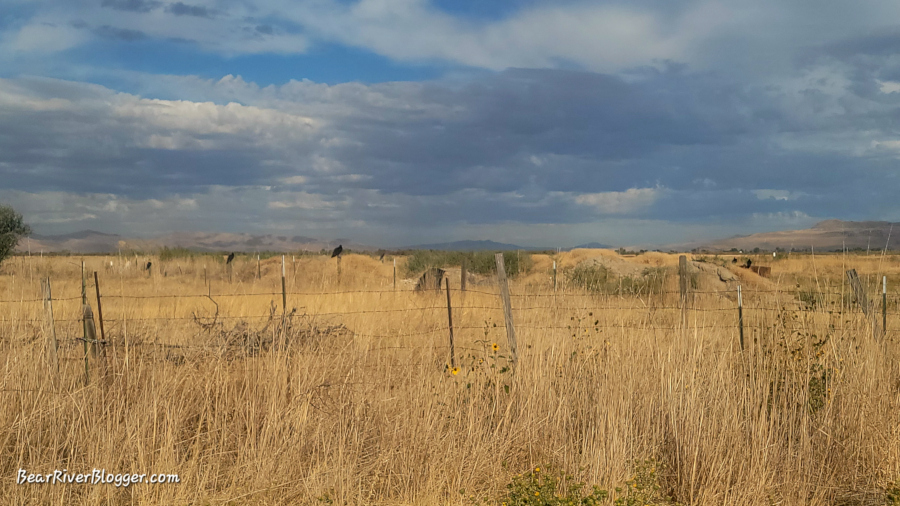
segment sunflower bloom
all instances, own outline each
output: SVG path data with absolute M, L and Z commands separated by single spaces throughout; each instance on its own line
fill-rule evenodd
M 497 343 L 493 343 L 492 346 L 492 350 L 496 352 L 497 351 L 499 350 L 499 345 Z
M 457 367 L 453 367 L 450 372 L 451 372 L 452 375 L 457 375 L 459 372 L 459 368 Z

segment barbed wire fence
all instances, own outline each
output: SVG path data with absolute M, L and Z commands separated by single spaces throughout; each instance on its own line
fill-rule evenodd
M 297 343 L 366 340 L 365 352 L 383 355 L 408 349 L 419 351 L 418 362 L 391 363 L 391 367 L 447 366 L 456 368 L 456 352 L 482 353 L 496 349 L 504 331 L 508 339 L 503 348 L 513 365 L 517 359 L 517 329 L 530 339 L 547 332 L 566 332 L 574 337 L 628 330 L 721 332 L 745 349 L 744 331 L 764 332 L 797 318 L 830 319 L 817 323 L 834 325 L 835 317 L 855 329 L 865 328 L 876 339 L 886 340 L 896 329 L 887 325 L 899 316 L 900 294 L 888 294 L 886 276 L 883 280 L 880 313 L 852 269 L 848 271 L 848 290 L 806 292 L 799 290 L 744 288 L 721 290 L 692 290 L 684 275 L 679 275 L 679 289 L 629 294 L 608 294 L 563 290 L 552 290 L 510 292 L 504 275 L 490 289 L 445 285 L 446 299 L 395 289 L 288 291 L 284 282 L 285 270 L 282 262 L 282 290 L 245 293 L 176 293 L 143 295 L 123 293 L 103 295 L 97 272 L 93 273 L 96 298 L 89 297 L 89 278 L 82 272 L 82 295 L 53 298 L 50 279 L 41 280 L 43 297 L 0 299 L 0 322 L 25 337 L 16 339 L 11 335 L 0 343 L 9 352 L 28 349 L 44 352 L 53 374 L 58 374 L 59 362 L 84 361 L 86 382 L 95 368 L 104 374 L 107 348 L 149 349 L 161 353 L 162 360 L 184 360 L 177 352 L 189 350 L 248 357 L 272 350 L 288 350 Z M 378 295 L 377 308 L 322 311 L 309 305 L 297 307 L 292 302 L 359 295 Z M 129 315 L 125 300 L 141 304 L 147 300 L 172 301 L 175 309 L 181 301 L 191 301 L 166 316 Z M 230 314 L 222 310 L 222 301 L 235 300 L 244 308 L 248 300 L 271 298 L 267 312 L 256 314 Z M 375 332 L 350 322 L 354 317 L 374 317 L 383 321 L 398 317 L 401 325 Z M 359 355 L 360 350 L 348 351 L 323 344 L 307 351 L 326 357 Z M 181 336 L 178 343 L 161 338 L 161 334 Z M 505 273 L 500 254 L 496 272 Z M 473 312 L 484 324 L 472 325 Z M 103 315 L 103 304 L 115 308 Z

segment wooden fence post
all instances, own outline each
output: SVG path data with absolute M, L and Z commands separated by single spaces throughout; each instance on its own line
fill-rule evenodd
M 52 295 L 50 277 L 42 281 L 42 289 L 44 296 L 44 305 L 48 328 L 47 337 L 47 353 L 48 359 L 54 379 L 58 373 L 58 343 L 55 330 L 55 324 L 52 306 Z
M 858 303 L 860 306 L 866 318 L 871 320 L 873 334 L 873 338 L 877 338 L 877 325 L 874 313 L 864 289 L 860 281 L 857 273 L 855 269 L 851 269 L 845 272 Z
M 460 282 L 461 292 L 466 292 L 467 274 L 467 262 L 464 258 L 461 263 L 461 275 Z
M 337 280 L 339 286 L 341 283 L 342 272 L 341 263 L 342 256 L 338 254 L 337 259 Z
M 447 304 L 449 328 L 450 357 L 451 361 L 451 367 L 455 368 L 456 366 L 454 339 L 452 313 L 450 289 L 449 284 L 449 278 L 445 278 L 447 300 Z
M 500 287 L 500 294 L 503 302 L 505 323 L 510 350 L 513 364 L 518 360 L 516 337 L 512 314 L 510 296 L 506 272 L 504 262 L 503 253 L 496 253 L 495 257 L 498 279 L 498 283 Z
M 282 259 L 282 268 L 281 285 L 282 289 L 283 307 L 283 314 L 286 314 L 286 283 L 285 278 L 286 272 L 285 261 L 285 257 L 283 254 Z
M 887 328 L 886 318 L 887 314 L 887 309 L 886 286 L 886 276 L 883 276 L 883 282 L 882 305 L 882 339 L 886 338 Z
M 257 279 L 260 280 L 261 278 L 260 256 L 260 255 L 258 252 L 257 257 Z
M 679 285 L 680 301 L 682 317 L 682 325 L 683 327 L 687 326 L 687 291 L 688 287 L 687 264 L 687 260 L 685 255 L 681 255 L 679 258 Z
M 100 347 L 99 353 L 102 362 L 101 367 L 104 377 L 106 374 L 107 365 L 106 362 L 106 351 L 105 347 L 106 343 L 105 332 L 102 313 L 101 295 L 99 285 L 98 275 L 96 271 L 94 271 L 95 288 L 98 307 L 98 319 L 100 330 L 100 340 L 96 345 Z
M 740 347 L 741 351 L 744 351 L 744 329 L 743 322 L 742 301 L 742 297 L 741 286 L 739 285 L 737 289 L 738 301 L 738 311 L 739 337 Z
M 397 287 L 397 283 L 396 262 L 396 258 L 394 258 L 393 261 L 393 290 L 395 290 L 396 292 Z
M 82 337 L 83 341 L 84 357 L 85 379 L 85 384 L 89 384 L 89 335 L 87 319 L 84 316 L 87 314 L 88 308 L 86 292 L 85 265 L 83 260 L 81 263 L 82 273 L 82 290 L 81 290 L 83 309 L 83 336 Z
M 864 315 L 869 316 L 869 302 L 866 294 L 863 289 L 857 273 L 855 269 L 851 269 L 846 272 L 847 277 L 858 303 L 863 311 Z
M 554 292 L 557 291 L 557 264 L 555 260 L 553 262 L 553 288 Z
M 286 300 L 286 274 L 285 255 L 282 255 L 282 269 L 281 282 L 282 296 L 283 310 L 281 330 L 281 342 L 282 350 L 287 350 L 286 318 L 286 309 L 287 305 Z

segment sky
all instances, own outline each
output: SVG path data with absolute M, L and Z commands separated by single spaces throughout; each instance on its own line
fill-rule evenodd
M 633 0 L 627 1 L 443 0 L 0 0 L 0 201 L 17 209 L 38 234 L 55 234 L 90 229 L 142 238 L 179 231 L 234 232 L 340 238 L 382 247 L 471 239 L 550 247 L 596 242 L 615 245 L 660 245 L 775 230 L 804 228 L 826 218 L 900 221 L 900 24 L 900 1 L 831 2 L 818 0 Z

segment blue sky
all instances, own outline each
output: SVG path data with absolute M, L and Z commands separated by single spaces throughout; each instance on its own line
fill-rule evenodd
M 0 0 L 0 201 L 17 207 L 40 234 L 90 229 L 147 237 L 177 231 L 274 233 L 353 240 L 382 247 L 477 238 L 549 247 L 595 241 L 623 245 L 652 245 L 808 226 L 824 218 L 899 220 L 897 162 L 900 151 L 900 51 L 900 3 L 884 1 L 825 4 L 808 0 L 581 1 L 317 0 L 307 1 L 217 0 Z

